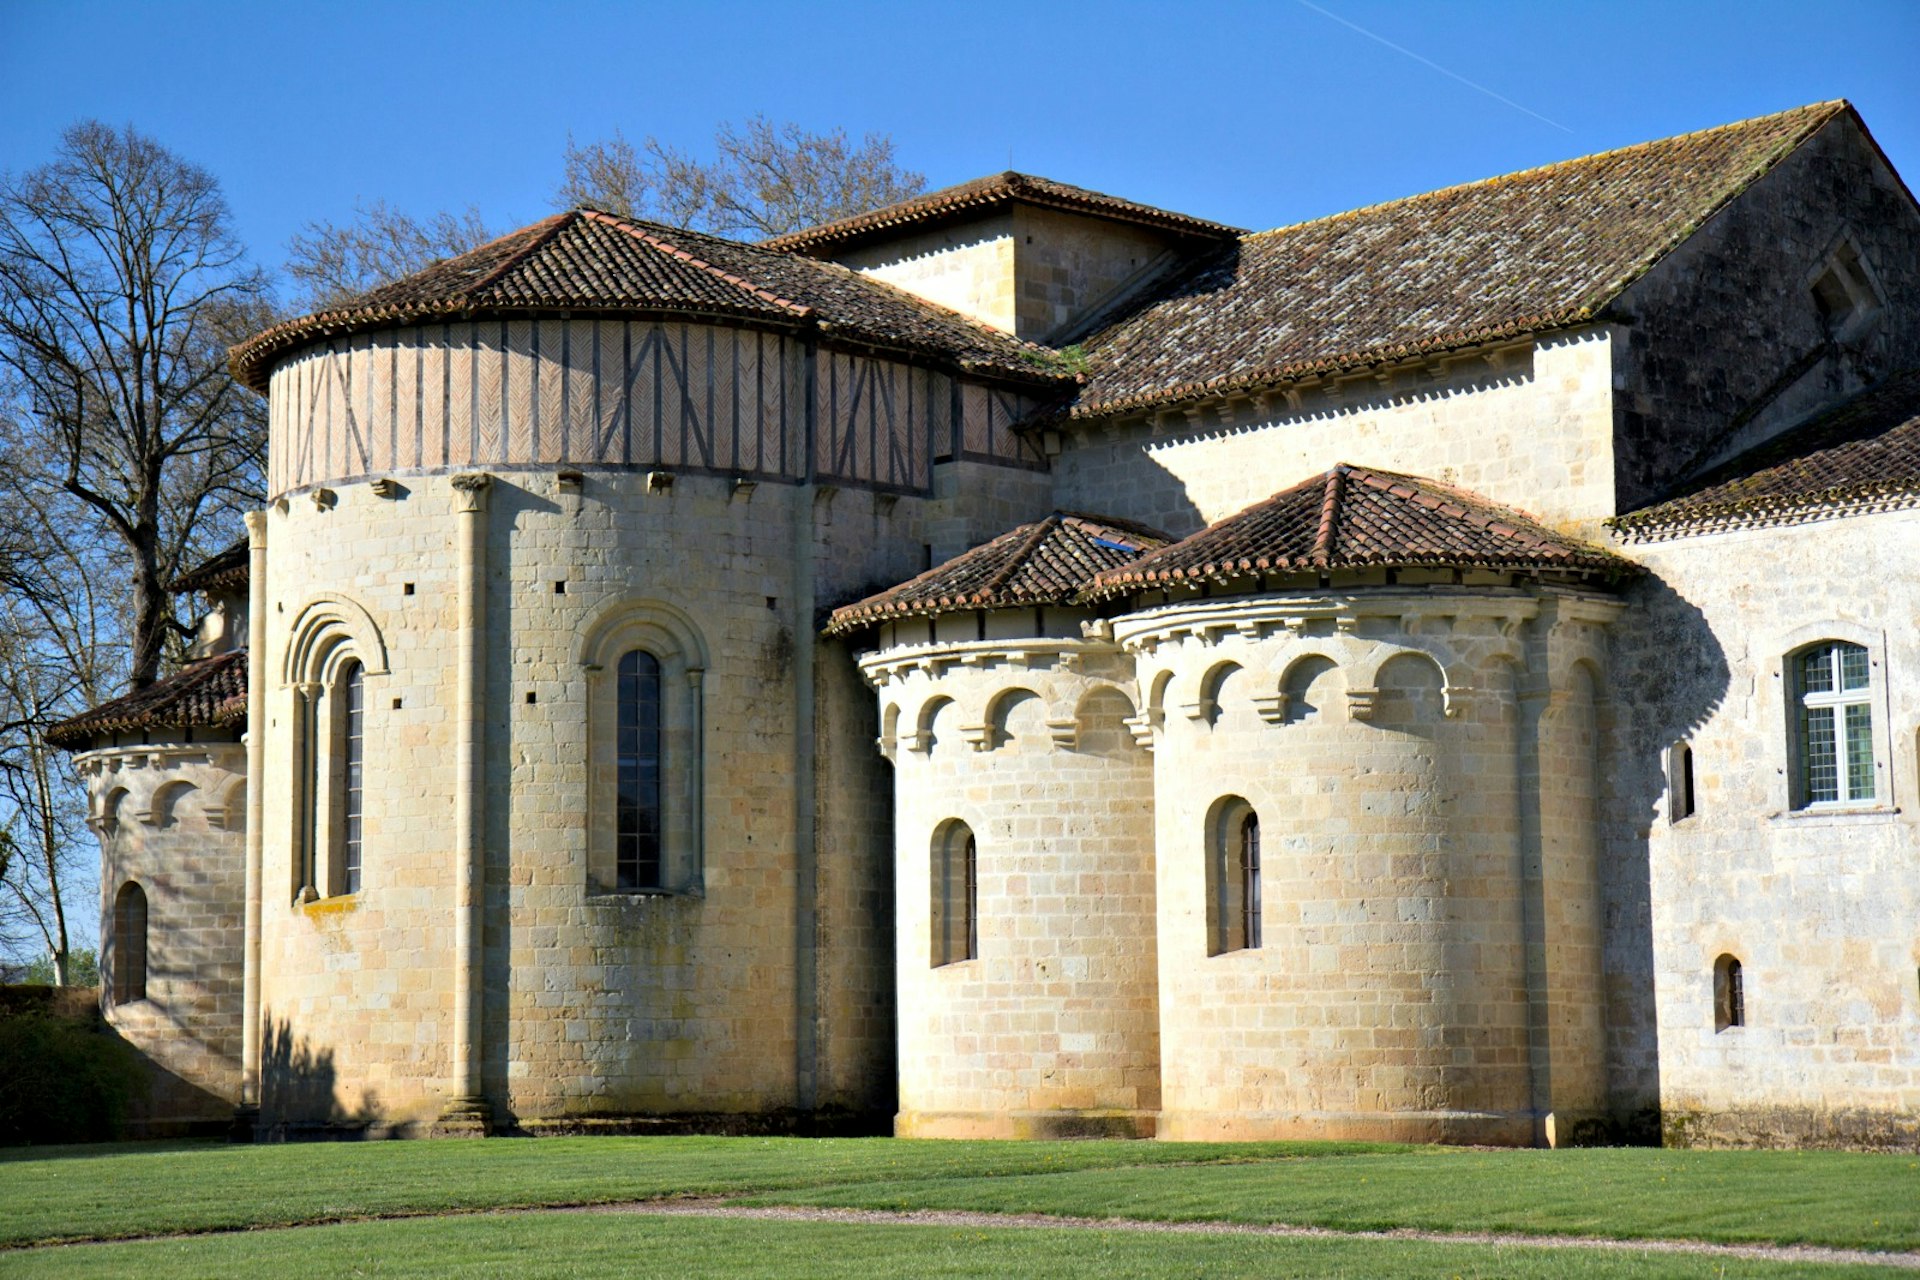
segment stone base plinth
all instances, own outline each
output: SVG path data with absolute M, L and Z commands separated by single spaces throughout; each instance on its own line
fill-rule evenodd
M 452 1099 L 427 1129 L 427 1136 L 433 1138 L 485 1138 L 492 1132 L 492 1108 L 484 1098 Z
M 1385 1112 L 1270 1112 L 1213 1113 L 1161 1111 L 1157 1136 L 1172 1141 L 1345 1141 L 1530 1147 L 1544 1144 L 1539 1119 L 1531 1110 L 1511 1112 L 1429 1111 Z
M 904 1138 L 999 1139 L 1152 1138 L 1157 1134 L 1158 1112 L 1135 1110 L 1051 1110 L 1041 1111 L 971 1112 L 899 1112 L 894 1119 L 894 1135 Z

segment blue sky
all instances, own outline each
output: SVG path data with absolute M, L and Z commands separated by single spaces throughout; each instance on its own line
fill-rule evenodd
M 1850 97 L 1911 187 L 1920 182 L 1920 0 L 1672 3 L 1568 1 L 1413 4 L 1368 0 L 1164 5 L 1129 3 L 753 4 L 248 3 L 103 3 L 98 0 L 0 0 L 0 167 L 18 170 L 43 160 L 63 126 L 85 115 L 134 124 L 214 172 L 226 186 L 240 232 L 263 264 L 278 266 L 288 236 L 309 218 L 347 218 L 357 198 L 385 198 L 416 213 L 472 204 L 503 228 L 545 215 L 568 134 L 585 141 L 613 130 L 702 147 L 719 121 L 762 113 L 808 126 L 891 133 L 902 161 L 941 186 L 1009 166 L 1248 227 L 1263 227 L 1829 98 Z

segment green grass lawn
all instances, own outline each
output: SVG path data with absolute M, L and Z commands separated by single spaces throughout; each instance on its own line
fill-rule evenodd
M 1920 1250 L 1920 1157 L 1840 1153 L 1613 1150 L 1500 1152 L 1346 1144 L 1199 1145 L 1144 1142 L 1023 1143 L 602 1137 L 571 1139 L 236 1146 L 199 1144 L 13 1150 L 0 1156 L 0 1244 L 308 1225 L 293 1238 L 273 1231 L 0 1253 L 0 1274 L 211 1276 L 391 1275 L 497 1273 L 509 1255 L 517 1278 L 550 1275 L 846 1274 L 999 1275 L 1096 1268 L 1101 1274 L 1448 1275 L 1574 1276 L 1814 1274 L 1738 1259 L 1375 1240 L 1314 1240 L 1074 1231 L 667 1219 L 588 1214 L 366 1222 L 369 1218 L 687 1196 L 721 1197 L 741 1203 L 1032 1212 L 1091 1217 L 1279 1223 L 1359 1230 L 1405 1228 Z
M 580 1276 L 757 1278 L 830 1275 L 840 1280 L 870 1277 L 1202 1277 L 1501 1278 L 1524 1280 L 1638 1280 L 1650 1276 L 1705 1280 L 1884 1275 L 1880 1268 L 1807 1265 L 1670 1254 L 1436 1244 L 1407 1241 L 1155 1235 L 1121 1231 L 999 1229 L 642 1218 L 612 1214 L 562 1214 L 519 1217 L 489 1216 L 376 1222 L 0 1254 L 0 1274 L 30 1278 L 136 1276 L 143 1280 L 336 1280 L 340 1277 L 512 1277 L 517 1280 Z

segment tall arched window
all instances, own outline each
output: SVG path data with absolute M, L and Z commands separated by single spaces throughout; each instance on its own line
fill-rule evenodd
M 931 965 L 937 967 L 978 957 L 978 900 L 977 845 L 973 833 L 964 823 L 952 822 L 938 830 L 932 843 L 930 873 Z
M 1729 954 L 1722 954 L 1714 963 L 1714 1007 L 1716 1031 L 1723 1031 L 1733 1027 L 1745 1026 L 1745 1014 L 1742 966 L 1738 959 Z
M 146 999 L 148 906 L 145 892 L 137 882 L 129 881 L 122 885 L 115 898 L 113 936 L 113 998 L 116 1005 Z
M 1209 827 L 1206 869 L 1208 952 L 1214 955 L 1262 946 L 1261 840 L 1258 816 L 1247 802 L 1234 796 L 1215 803 Z
M 343 740 L 338 772 L 342 794 L 339 822 L 336 826 L 342 886 L 346 894 L 360 891 L 362 874 L 365 721 L 364 670 L 359 662 L 348 663 L 339 682 L 343 723 Z
M 661 669 L 658 659 L 643 650 L 625 652 L 618 664 L 616 771 L 616 886 L 622 890 L 646 890 L 663 888 L 662 724 Z
M 1797 806 L 1860 804 L 1876 798 L 1872 711 L 1872 676 L 1868 651 L 1860 645 L 1834 641 L 1820 643 L 1798 653 L 1792 660 L 1796 757 Z
M 1258 817 L 1250 809 L 1241 821 L 1238 836 L 1239 865 L 1241 884 L 1241 932 L 1246 948 L 1261 947 L 1261 888 L 1260 835 Z

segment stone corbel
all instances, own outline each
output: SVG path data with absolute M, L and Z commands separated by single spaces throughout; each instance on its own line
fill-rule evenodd
M 896 761 L 899 739 L 893 736 L 883 734 L 875 739 L 875 745 L 881 755 L 891 763 Z
M 1448 719 L 1459 719 L 1469 709 L 1474 693 L 1472 689 L 1447 683 L 1442 690 L 1443 714 Z
M 322 487 L 317 487 L 310 492 L 311 499 L 316 508 L 321 511 L 330 511 L 337 506 L 338 498 L 337 493 L 330 488 Z
M 390 477 L 380 477 L 370 482 L 370 489 L 375 496 L 385 499 L 396 498 L 400 492 L 400 485 Z
M 1164 718 L 1164 713 L 1155 709 L 1148 709 L 1134 716 L 1124 718 L 1122 722 L 1128 729 L 1134 740 L 1140 747 L 1149 752 L 1153 751 L 1157 731 Z
M 1254 696 L 1251 701 L 1257 713 L 1264 722 L 1277 725 L 1285 723 L 1289 711 L 1290 695 L 1283 691 L 1274 693 Z
M 1090 641 L 1110 643 L 1114 640 L 1111 620 L 1102 618 L 1083 621 L 1080 625 L 1083 638 Z
M 1370 721 L 1376 709 L 1380 689 L 1373 687 L 1358 687 L 1347 690 L 1349 718 L 1358 721 Z
M 986 752 L 991 750 L 993 746 L 991 725 L 983 723 L 959 726 L 962 737 L 974 752 Z
M 1046 727 L 1055 746 L 1065 749 L 1074 749 L 1077 745 L 1079 725 L 1077 718 L 1071 718 L 1046 720 Z
M 1182 704 L 1181 710 L 1186 717 L 1197 722 L 1210 722 L 1219 708 L 1217 702 L 1214 698 L 1201 698 L 1192 703 Z
M 929 754 L 933 745 L 933 734 L 918 730 L 899 735 L 899 745 L 907 751 L 919 754 Z

